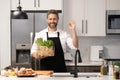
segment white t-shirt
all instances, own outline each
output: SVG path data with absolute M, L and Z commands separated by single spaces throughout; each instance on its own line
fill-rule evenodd
M 43 40 L 47 40 L 47 33 L 46 32 L 48 32 L 48 37 L 49 36 L 50 37 L 57 37 L 57 35 L 58 37 L 57 32 L 59 32 L 59 36 L 63 50 L 63 51 L 65 55 L 65 60 L 71 60 L 72 58 L 71 54 L 68 52 L 70 48 L 71 49 L 76 49 L 73 44 L 72 39 L 70 35 L 71 34 L 69 34 L 66 32 L 60 29 L 58 29 L 54 32 L 49 32 L 48 31 L 48 28 L 45 29 L 37 33 L 36 34 L 34 42 L 31 49 L 31 53 L 36 52 L 37 46 L 35 42 L 37 38 L 43 38 Z

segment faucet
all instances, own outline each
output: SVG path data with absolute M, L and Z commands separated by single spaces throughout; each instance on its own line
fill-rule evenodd
M 74 66 L 74 70 L 70 73 L 73 74 L 76 79 L 78 76 L 77 60 L 78 60 L 78 62 L 82 62 L 82 60 L 81 60 L 80 51 L 77 49 L 75 54 L 75 66 Z M 78 55 L 78 56 L 77 55 Z M 78 59 L 77 58 L 78 58 Z

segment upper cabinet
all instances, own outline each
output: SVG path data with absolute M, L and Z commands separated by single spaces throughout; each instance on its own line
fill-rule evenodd
M 120 0 L 107 0 L 107 10 L 120 10 Z
M 64 13 L 64 26 L 69 26 L 65 23 L 69 23 L 67 22 L 72 19 L 76 21 L 76 28 L 78 36 L 104 36 L 106 35 L 105 28 L 105 13 L 106 9 L 105 4 L 106 3 L 105 0 L 67 0 L 69 1 L 64 0 L 64 11 L 63 9 Z
M 62 0 L 20 0 L 21 5 L 23 10 L 50 10 L 51 9 L 62 10 Z M 16 10 L 17 9 L 19 0 L 11 0 L 12 2 L 11 1 L 12 5 L 12 10 Z
M 86 19 L 85 25 L 86 23 L 85 27 L 85 31 L 83 32 L 85 32 L 85 36 L 105 36 L 106 34 L 105 27 L 106 29 L 105 22 L 105 18 L 106 6 L 105 8 L 106 4 L 105 6 L 105 0 L 86 0 L 85 5 L 85 21 Z

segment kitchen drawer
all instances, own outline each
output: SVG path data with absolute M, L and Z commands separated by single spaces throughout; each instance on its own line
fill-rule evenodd
M 100 72 L 100 66 L 78 66 L 79 73 L 80 72 Z M 69 72 L 73 70 L 74 70 L 74 66 L 67 66 L 67 71 Z

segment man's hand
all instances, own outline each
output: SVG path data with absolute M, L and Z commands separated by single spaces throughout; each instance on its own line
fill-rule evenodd
M 34 57 L 36 59 L 40 58 L 38 57 L 38 53 L 37 52 L 33 52 L 35 53 L 32 53 L 32 57 Z
M 37 52 L 33 52 L 35 53 L 32 53 L 32 57 L 34 57 L 36 59 L 42 59 L 46 57 L 39 54 Z
M 70 30 L 75 30 L 76 25 L 75 20 L 74 22 L 73 20 L 69 22 L 69 26 L 68 26 Z

